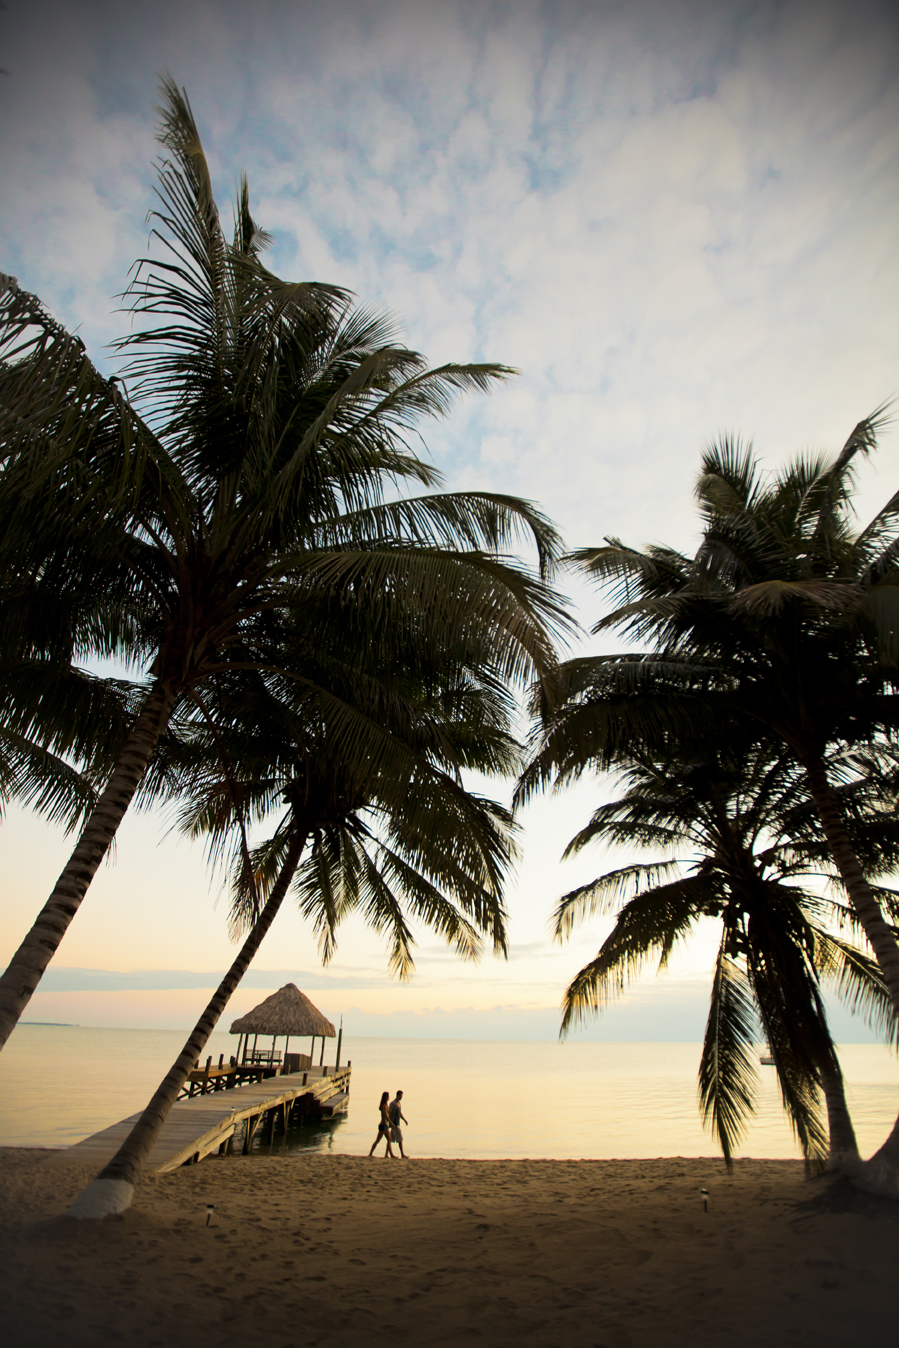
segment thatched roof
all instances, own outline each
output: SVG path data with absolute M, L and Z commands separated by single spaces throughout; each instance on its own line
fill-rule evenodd
M 244 1016 L 232 1023 L 230 1034 L 290 1035 L 334 1037 L 336 1033 L 333 1024 L 324 1017 L 311 1002 L 293 983 L 289 983 L 270 996 Z

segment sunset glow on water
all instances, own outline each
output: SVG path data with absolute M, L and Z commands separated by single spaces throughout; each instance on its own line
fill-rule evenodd
M 378 1100 L 383 1090 L 404 1092 L 406 1150 L 410 1156 L 589 1158 L 715 1155 L 718 1148 L 701 1126 L 695 1097 L 699 1045 L 671 1043 L 529 1043 L 345 1037 L 342 1058 L 354 1063 L 348 1115 L 330 1126 L 295 1129 L 287 1140 L 291 1148 L 327 1148 L 352 1155 L 367 1152 L 376 1133 Z M 141 1109 L 184 1042 L 182 1032 L 21 1025 L 0 1059 L 0 1145 L 66 1146 Z M 840 1050 L 861 1153 L 870 1155 L 885 1138 L 899 1110 L 899 1072 L 895 1057 L 878 1045 L 849 1044 Z M 759 1110 L 738 1154 L 757 1157 L 790 1157 L 798 1154 L 782 1110 L 773 1069 L 760 1067 Z M 205 1051 L 215 1059 L 234 1050 L 235 1039 L 218 1032 Z M 335 1042 L 328 1040 L 326 1062 L 334 1062 Z

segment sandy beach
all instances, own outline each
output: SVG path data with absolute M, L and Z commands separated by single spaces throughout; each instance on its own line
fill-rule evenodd
M 740 1161 L 729 1177 L 719 1161 L 666 1159 L 639 1161 L 396 1161 L 350 1157 L 216 1158 L 143 1184 L 129 1213 L 100 1223 L 77 1223 L 61 1214 L 89 1175 L 57 1152 L 6 1148 L 0 1150 L 4 1343 L 10 1348 L 120 1344 L 212 1348 L 465 1343 L 613 1348 L 791 1345 L 894 1345 L 896 1338 L 896 1271 L 899 1252 L 899 1207 L 859 1198 L 841 1212 L 810 1207 L 825 1191 L 824 1182 L 805 1182 L 801 1165 L 790 1161 Z M 699 1189 L 710 1189 L 709 1211 L 704 1213 Z M 208 1202 L 216 1207 L 207 1227 Z

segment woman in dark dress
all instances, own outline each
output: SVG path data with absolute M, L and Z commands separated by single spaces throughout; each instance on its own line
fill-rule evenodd
M 388 1111 L 389 1091 L 385 1091 L 382 1095 L 380 1103 L 380 1118 L 377 1136 L 369 1152 L 369 1156 L 373 1155 L 376 1147 L 383 1137 L 386 1141 L 386 1148 L 385 1157 L 395 1158 L 395 1154 L 392 1149 L 390 1139 L 390 1123 Z

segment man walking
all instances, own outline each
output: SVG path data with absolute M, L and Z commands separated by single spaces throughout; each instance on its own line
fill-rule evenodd
M 401 1123 L 409 1124 L 402 1112 L 401 1103 L 403 1095 L 402 1091 L 398 1090 L 394 1099 L 390 1104 L 388 1111 L 391 1127 L 390 1140 L 398 1145 L 401 1158 L 406 1159 L 403 1147 L 403 1139 Z

